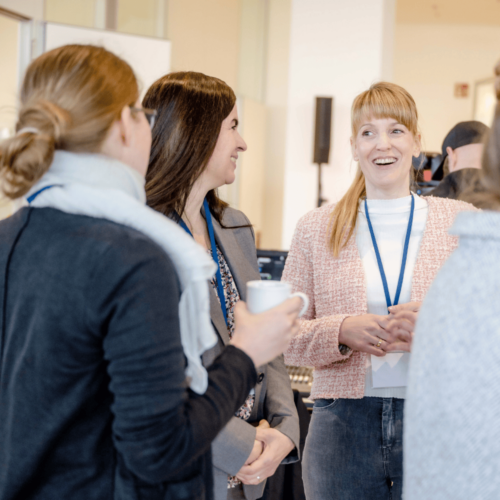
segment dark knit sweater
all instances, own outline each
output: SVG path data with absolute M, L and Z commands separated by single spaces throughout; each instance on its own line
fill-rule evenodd
M 180 337 L 178 307 L 180 293 L 175 269 L 161 248 L 140 232 L 106 220 L 67 214 L 51 208 L 25 208 L 0 224 L 0 441 L 0 500 L 69 499 L 73 500 L 122 499 L 208 499 L 212 497 L 210 444 L 241 404 L 256 381 L 256 372 L 249 357 L 235 347 L 228 347 L 209 369 L 209 388 L 202 397 L 188 390 L 184 375 L 185 362 Z

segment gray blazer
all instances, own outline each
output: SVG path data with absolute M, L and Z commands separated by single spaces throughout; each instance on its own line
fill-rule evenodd
M 281 355 L 269 364 L 258 368 L 258 382 L 255 388 L 255 404 L 248 422 L 234 416 L 212 444 L 215 500 L 227 500 L 227 476 L 236 474 L 244 464 L 252 450 L 256 435 L 256 430 L 250 423 L 266 419 L 272 428 L 276 428 L 291 439 L 297 447 L 282 463 L 290 463 L 298 460 L 299 440 L 300 436 L 298 418 L 289 378 Z M 257 261 L 254 234 L 252 228 L 223 229 L 217 221 L 213 219 L 215 239 L 229 266 L 242 300 L 246 300 L 246 281 L 260 279 Z M 218 344 L 203 355 L 203 363 L 208 367 L 229 341 L 227 327 L 216 294 L 210 286 L 210 304 L 212 321 L 219 338 Z M 246 216 L 238 210 L 227 208 L 224 214 L 223 222 L 226 227 L 250 224 Z M 256 500 L 263 495 L 265 481 L 256 486 L 244 485 L 244 492 L 247 500 Z

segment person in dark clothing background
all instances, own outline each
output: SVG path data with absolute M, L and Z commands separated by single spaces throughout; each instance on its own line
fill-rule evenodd
M 490 128 L 479 121 L 466 121 L 459 123 L 452 128 L 445 138 L 442 145 L 442 161 L 436 172 L 443 171 L 443 179 L 438 186 L 426 195 L 468 201 L 472 201 L 469 195 L 482 191 L 481 182 L 481 161 L 485 140 Z
M 258 381 L 255 367 L 267 363 L 283 352 L 296 330 L 301 300 L 296 297 L 261 315 L 250 315 L 242 302 L 235 308 L 235 330 L 231 342 L 205 371 L 200 362 L 200 346 L 210 347 L 216 339 L 210 323 L 207 280 L 215 270 L 215 264 L 177 225 L 145 205 L 144 178 L 148 163 L 154 110 L 141 108 L 136 78 L 129 65 L 103 48 L 86 45 L 70 45 L 45 53 L 31 63 L 24 78 L 16 135 L 0 143 L 0 172 L 3 192 L 12 199 L 26 195 L 29 205 L 0 223 L 0 500 L 139 500 L 212 500 L 213 488 L 210 445 Z

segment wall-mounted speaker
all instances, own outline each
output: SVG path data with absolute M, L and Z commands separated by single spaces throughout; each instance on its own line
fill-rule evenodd
M 333 97 L 316 97 L 315 131 L 314 150 L 314 157 L 313 162 L 319 164 L 324 164 L 329 162 L 331 132 L 332 116 Z

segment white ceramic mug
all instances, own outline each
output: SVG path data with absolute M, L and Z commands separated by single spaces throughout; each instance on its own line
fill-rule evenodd
M 258 314 L 268 310 L 280 304 L 291 297 L 297 296 L 302 298 L 304 305 L 299 314 L 300 317 L 305 313 L 309 305 L 309 300 L 307 295 L 301 292 L 291 293 L 291 286 L 287 283 L 279 281 L 269 280 L 262 281 L 258 280 L 247 282 L 247 305 L 250 312 L 254 314 Z

